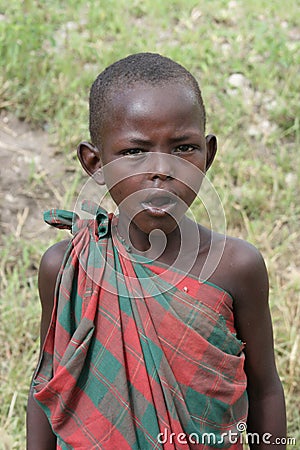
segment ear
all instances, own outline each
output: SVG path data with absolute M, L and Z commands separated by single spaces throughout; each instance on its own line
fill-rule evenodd
M 83 168 L 88 174 L 90 176 L 95 180 L 98 185 L 104 185 L 105 183 L 102 170 L 101 154 L 97 147 L 90 143 L 84 141 L 79 144 L 77 150 L 77 155 Z
M 206 169 L 207 171 L 210 167 L 215 157 L 217 150 L 217 140 L 215 136 L 213 135 L 207 135 L 206 138 L 206 146 L 207 154 Z

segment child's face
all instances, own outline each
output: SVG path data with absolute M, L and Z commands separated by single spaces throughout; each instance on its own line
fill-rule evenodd
M 155 229 L 161 229 L 167 234 L 174 230 L 176 226 L 196 196 L 206 169 L 207 152 L 203 126 L 203 113 L 195 95 L 191 89 L 178 84 L 157 87 L 138 85 L 114 95 L 106 115 L 107 119 L 101 130 L 101 159 L 105 180 L 110 192 L 120 211 L 120 219 L 133 223 L 143 232 L 148 234 Z

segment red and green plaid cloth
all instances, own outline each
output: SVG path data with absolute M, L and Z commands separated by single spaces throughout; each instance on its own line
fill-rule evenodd
M 152 264 L 144 258 L 127 253 L 123 244 L 114 237 L 112 222 L 116 219 L 98 207 L 95 219 L 82 219 L 68 211 L 52 210 L 44 214 L 46 222 L 57 227 L 72 229 L 74 236 L 67 251 L 57 280 L 55 305 L 41 360 L 33 382 L 36 399 L 47 415 L 57 439 L 57 448 L 82 450 L 101 449 L 107 450 L 194 449 L 226 448 L 241 449 L 241 444 L 233 445 L 221 437 L 222 433 L 237 432 L 238 421 L 246 421 L 247 411 L 246 378 L 243 367 L 244 363 L 243 345 L 234 335 L 232 299 L 225 291 L 207 282 L 201 284 L 195 278 L 184 275 L 159 264 Z

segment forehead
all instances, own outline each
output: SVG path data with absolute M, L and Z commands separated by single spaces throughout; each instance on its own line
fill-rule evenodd
M 136 84 L 130 87 L 124 89 L 118 88 L 116 91 L 112 92 L 106 105 L 104 124 L 121 126 L 132 126 L 133 119 L 137 127 L 139 123 L 144 126 L 146 120 L 152 127 L 163 123 L 177 123 L 181 122 L 183 126 L 188 125 L 191 121 L 204 131 L 204 112 L 200 104 L 199 99 L 193 88 L 176 82 L 170 84 L 154 86 L 147 84 Z

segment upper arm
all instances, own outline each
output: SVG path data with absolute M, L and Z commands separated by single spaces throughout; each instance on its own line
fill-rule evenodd
M 68 246 L 69 240 L 65 240 L 55 244 L 46 251 L 41 260 L 38 278 L 38 285 L 42 311 L 40 331 L 40 335 L 41 349 L 42 347 L 50 324 L 54 303 L 54 299 L 56 282 L 64 256 Z
M 54 304 L 54 300 L 56 281 L 69 241 L 65 240 L 56 244 L 48 249 L 42 257 L 39 270 L 38 282 L 40 298 L 42 308 L 41 329 L 40 327 L 41 350 L 50 324 Z M 35 401 L 33 397 L 33 388 L 31 384 L 28 400 L 27 411 L 27 428 L 26 447 L 28 450 L 35 449 L 56 449 L 56 437 L 52 430 L 48 420 L 45 414 L 40 407 Z
M 235 324 L 238 336 L 245 344 L 245 369 L 248 380 L 248 389 L 256 396 L 263 392 L 270 393 L 278 387 L 278 377 L 275 363 L 272 325 L 268 299 L 269 287 L 267 270 L 263 258 L 256 248 L 249 244 L 242 241 L 238 244 L 236 256 L 233 263 L 235 265 L 236 281 L 233 288 L 234 308 Z

